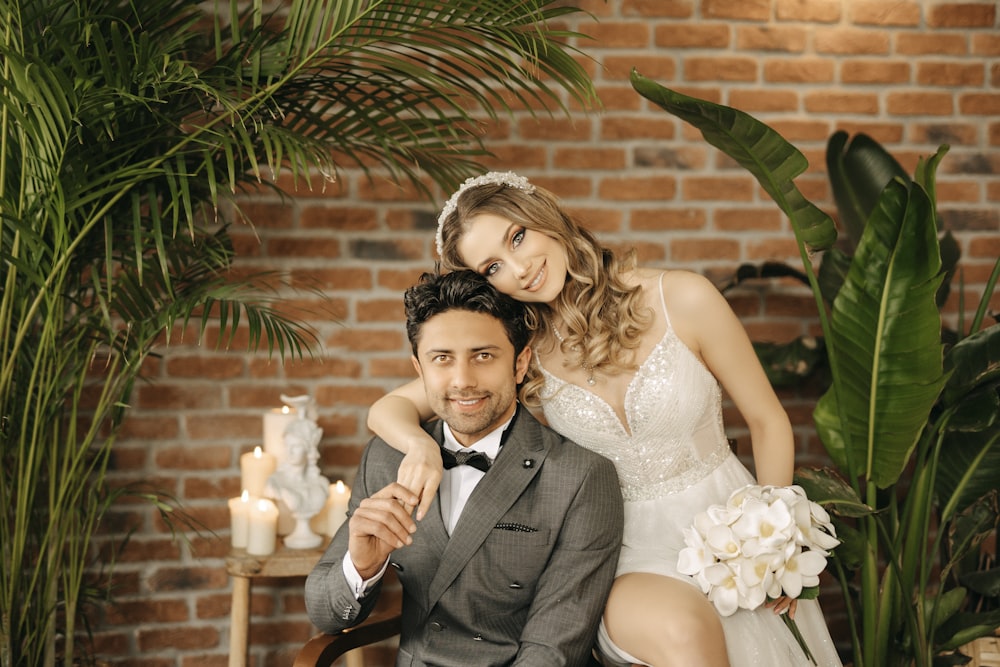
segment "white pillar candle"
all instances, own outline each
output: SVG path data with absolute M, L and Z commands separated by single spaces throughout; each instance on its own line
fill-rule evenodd
M 285 459 L 284 431 L 287 425 L 298 417 L 295 409 L 286 405 L 280 408 L 271 409 L 263 415 L 263 437 L 264 451 L 275 457 L 276 462 L 280 465 Z
M 277 538 L 277 530 L 278 510 L 274 503 L 267 499 L 260 498 L 252 502 L 250 507 L 247 545 L 246 549 L 248 554 L 255 555 L 269 555 L 275 551 Z
M 348 504 L 351 493 L 351 489 L 345 485 L 343 481 L 338 481 L 330 486 L 329 495 L 327 503 L 328 507 L 328 524 L 327 535 L 333 536 L 346 519 L 346 513 L 348 509 Z
M 240 459 L 241 477 L 241 487 L 249 492 L 251 497 L 260 497 L 264 495 L 264 491 L 267 480 L 276 468 L 276 460 L 273 455 L 262 451 L 261 447 L 257 446 L 252 453 L 243 454 Z
M 244 489 L 240 497 L 229 499 L 228 503 L 231 516 L 231 543 L 233 548 L 243 549 L 247 546 L 249 527 L 250 499 L 248 490 Z

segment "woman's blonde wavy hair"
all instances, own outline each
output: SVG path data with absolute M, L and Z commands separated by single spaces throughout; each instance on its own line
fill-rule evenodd
M 565 357 L 596 373 L 613 374 L 636 369 L 634 353 L 652 320 L 652 313 L 641 303 L 641 287 L 626 285 L 623 274 L 635 268 L 635 254 L 633 250 L 620 258 L 601 245 L 590 231 L 582 227 L 562 209 L 554 194 L 537 186 L 530 192 L 500 184 L 488 184 L 467 189 L 458 197 L 454 211 L 440 221 L 442 267 L 446 270 L 469 268 L 458 253 L 458 243 L 469 219 L 487 213 L 502 217 L 529 230 L 540 232 L 558 241 L 566 249 L 568 277 L 564 288 L 552 304 L 528 304 L 529 323 L 536 341 L 549 339 L 554 315 L 563 321 L 561 349 Z M 520 392 L 522 401 L 529 405 L 539 405 L 543 378 L 534 362 Z

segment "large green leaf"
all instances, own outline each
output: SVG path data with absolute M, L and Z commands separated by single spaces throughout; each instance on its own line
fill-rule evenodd
M 853 570 L 861 567 L 869 548 L 865 535 L 855 528 L 856 518 L 873 515 L 874 510 L 862 502 L 852 487 L 832 468 L 800 468 L 795 471 L 794 483 L 799 485 L 805 490 L 807 497 L 821 505 L 830 512 L 840 544 L 833 549 L 833 557 L 839 561 L 842 567 Z
M 985 493 L 996 488 L 1000 473 L 1000 325 L 993 325 L 961 340 L 950 349 L 945 357 L 945 368 L 950 374 L 942 394 L 940 405 L 949 417 L 943 425 L 942 451 L 934 488 L 944 504 L 952 504 L 954 511 L 960 511 Z
M 934 299 L 941 277 L 934 213 L 926 193 L 917 184 L 889 183 L 867 225 L 843 286 L 834 303 L 828 346 L 837 350 L 839 378 L 817 404 L 814 416 L 821 438 L 835 461 L 851 478 L 860 477 L 884 488 L 896 482 L 917 442 L 945 380 L 939 314 Z
M 858 244 L 869 216 L 877 204 L 883 189 L 895 177 L 908 182 L 909 176 L 901 166 L 881 145 L 866 134 L 859 133 L 850 140 L 847 132 L 841 130 L 834 133 L 828 140 L 826 156 L 827 171 L 840 221 L 854 247 Z
M 975 591 L 981 595 L 1000 599 L 1000 567 L 995 567 L 990 569 L 972 572 L 962 577 L 961 582 L 968 588 Z
M 949 350 L 945 360 L 947 367 L 952 371 L 942 396 L 944 405 L 952 405 L 962 400 L 965 395 L 982 384 L 1000 382 L 1000 324 L 995 324 L 963 339 Z
M 963 612 L 954 615 L 938 629 L 937 636 L 940 650 L 948 650 L 957 648 L 980 637 L 990 636 L 996 633 L 997 629 L 1000 625 L 1000 609 L 994 609 L 989 611 L 979 613 Z
M 837 247 L 832 247 L 823 254 L 818 273 L 819 286 L 824 300 L 828 303 L 832 303 L 835 299 L 846 278 L 853 257 Z
M 812 250 L 826 250 L 836 239 L 836 230 L 833 219 L 805 198 L 792 181 L 809 167 L 806 158 L 777 132 L 762 122 L 739 110 L 681 94 L 656 83 L 633 70 L 631 77 L 631 84 L 639 94 L 700 130 L 706 141 L 722 151 L 750 172 L 792 222 L 797 236 Z
M 964 578 L 970 565 L 976 568 L 980 567 L 981 557 L 980 550 L 982 545 L 996 530 L 998 522 L 997 489 L 993 489 L 959 512 L 952 515 L 950 520 L 946 522 L 947 533 L 944 542 L 946 547 L 942 553 L 942 566 L 946 575 L 956 574 L 960 580 Z
M 794 482 L 803 487 L 808 498 L 820 504 L 830 511 L 841 516 L 854 518 L 871 515 L 874 510 L 863 502 L 851 486 L 835 471 L 829 468 L 803 468 L 795 470 Z
M 960 511 L 988 492 L 996 489 L 1000 478 L 1000 423 L 994 422 L 989 426 L 973 432 L 948 431 L 943 438 L 937 477 L 935 481 L 935 490 L 943 504 L 951 503 L 954 511 Z M 994 400 L 991 405 L 997 406 Z

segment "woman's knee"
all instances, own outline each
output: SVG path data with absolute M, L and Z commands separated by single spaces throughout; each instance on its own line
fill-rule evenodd
M 624 649 L 635 648 L 634 655 L 657 656 L 669 655 L 705 656 L 718 653 L 725 656 L 725 640 L 721 621 L 711 605 L 700 592 L 683 582 L 656 575 L 627 575 L 615 583 L 605 613 L 605 623 L 612 640 Z M 719 664 L 712 660 L 707 660 L 702 664 Z M 653 664 L 669 664 L 658 662 L 654 657 Z
M 686 645 L 701 647 L 724 643 L 724 634 L 722 624 L 718 616 L 710 606 L 692 605 L 685 605 L 680 607 L 667 610 L 662 627 L 664 631 L 663 640 L 673 646 Z

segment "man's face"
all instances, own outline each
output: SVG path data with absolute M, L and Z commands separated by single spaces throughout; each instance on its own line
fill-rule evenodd
M 436 414 L 448 423 L 457 440 L 465 447 L 472 444 L 512 416 L 515 409 L 516 387 L 524 378 L 530 357 L 530 348 L 525 348 L 515 360 L 514 349 L 501 322 L 489 315 L 461 310 L 451 310 L 432 317 L 423 324 L 413 364 L 422 379 L 429 402 Z

